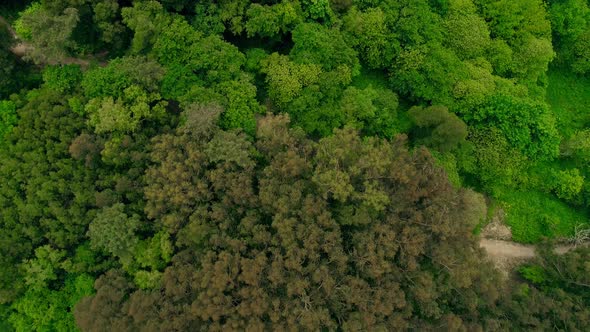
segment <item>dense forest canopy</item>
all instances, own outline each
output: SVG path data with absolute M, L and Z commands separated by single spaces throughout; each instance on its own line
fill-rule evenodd
M 586 0 L 289 0 L 278 1 L 96 0 L 6 1 L 0 3 L 0 331 L 211 331 L 315 330 L 344 331 L 437 330 L 467 331 L 546 330 L 584 331 L 590 324 L 590 249 L 583 246 L 559 256 L 551 248 L 557 240 L 588 237 L 590 200 L 590 76 L 590 2 Z M 480 229 L 501 213 L 516 242 L 538 244 L 537 257 L 520 265 L 508 278 L 498 271 L 479 244 Z

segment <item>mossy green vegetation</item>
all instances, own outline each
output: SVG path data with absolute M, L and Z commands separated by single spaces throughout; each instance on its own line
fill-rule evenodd
M 556 118 L 557 123 L 557 127 L 564 138 L 569 138 L 577 131 L 587 128 L 590 124 L 590 107 L 589 103 L 590 97 L 590 78 L 573 73 L 565 68 L 553 68 L 548 73 L 547 99 Z
M 536 243 L 547 237 L 551 238 L 558 237 L 568 238 L 574 234 L 575 226 L 587 223 L 587 211 L 584 209 L 576 209 L 553 195 L 537 191 L 522 191 L 506 188 L 499 191 L 500 193 L 496 198 L 502 208 L 505 212 L 505 221 L 512 231 L 512 236 L 515 241 L 526 243 Z

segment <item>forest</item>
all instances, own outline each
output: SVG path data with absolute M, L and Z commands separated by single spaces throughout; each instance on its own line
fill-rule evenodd
M 590 0 L 34 0 L 4 0 L 0 2 L 0 331 L 587 331 L 590 324 L 590 246 L 590 171 Z M 516 263 L 506 276 L 480 246 L 483 229 L 500 217 L 513 242 L 536 247 L 536 257 Z M 557 254 L 555 245 L 576 243 L 567 253 Z

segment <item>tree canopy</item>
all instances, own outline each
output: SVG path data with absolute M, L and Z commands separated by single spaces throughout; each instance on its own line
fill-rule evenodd
M 105 0 L 9 0 L 0 2 L 0 331 L 203 331 L 322 330 L 330 331 L 449 330 L 456 331 L 585 330 L 590 323 L 587 271 L 588 250 L 582 247 L 559 256 L 550 248 L 558 242 L 587 240 L 590 205 L 590 116 L 586 112 L 590 97 L 590 4 L 585 0 L 300 0 L 269 1 Z M 537 258 L 517 263 L 507 279 L 480 247 L 481 231 L 491 221 L 510 226 L 513 241 L 538 245 Z

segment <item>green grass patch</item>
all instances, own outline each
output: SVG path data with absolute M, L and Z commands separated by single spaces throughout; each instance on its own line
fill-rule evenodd
M 547 101 L 551 106 L 556 118 L 559 131 L 566 139 L 577 130 L 590 127 L 590 78 L 578 76 L 565 69 L 559 69 L 555 68 L 548 72 L 549 82 L 547 90 Z
M 544 237 L 554 238 L 557 237 L 567 237 L 573 235 L 574 229 L 577 224 L 585 223 L 587 218 L 585 211 L 579 210 L 572 207 L 550 194 L 543 193 L 536 191 L 519 191 L 507 188 L 503 190 L 499 191 L 497 198 L 499 204 L 504 209 L 506 218 L 505 221 L 507 225 L 511 227 L 513 239 L 518 242 L 529 243 L 535 243 L 539 241 Z

